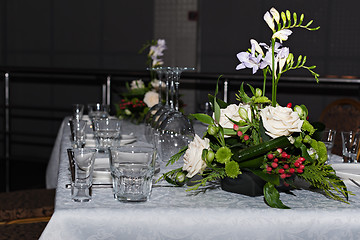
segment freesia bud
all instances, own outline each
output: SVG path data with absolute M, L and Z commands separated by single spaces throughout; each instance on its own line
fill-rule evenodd
M 263 17 L 265 21 L 268 25 L 272 31 L 275 31 L 275 25 L 273 19 L 273 18 L 269 12 L 267 11 L 264 15 L 264 17 Z
M 294 111 L 297 112 L 300 118 L 301 120 L 302 118 L 302 120 L 306 118 L 307 114 L 306 112 L 301 106 L 297 105 L 294 107 Z
M 292 53 L 289 53 L 288 57 L 287 58 L 286 63 L 290 63 L 294 61 L 293 60 L 294 57 Z
M 255 96 L 257 97 L 261 97 L 262 95 L 262 90 L 258 88 L 256 88 Z
M 278 11 L 274 8 L 274 7 L 270 9 L 270 12 L 277 24 L 279 24 L 280 20 L 280 15 Z
M 246 109 L 241 107 L 240 107 L 238 111 L 239 112 L 239 116 L 243 119 L 245 120 L 248 119 L 248 114 Z

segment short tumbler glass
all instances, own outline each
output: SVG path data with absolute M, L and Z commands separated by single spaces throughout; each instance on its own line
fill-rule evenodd
M 75 176 L 72 188 L 72 200 L 76 202 L 89 202 L 92 198 L 91 190 L 92 184 L 93 171 L 95 159 L 96 149 L 86 148 L 78 148 L 71 150 L 73 151 L 75 166 Z
M 122 202 L 143 202 L 148 200 L 150 196 L 152 187 L 152 180 L 154 173 L 156 157 L 156 152 L 154 146 L 144 145 L 127 145 L 109 149 L 109 155 L 111 172 L 113 180 L 113 186 L 114 198 Z
M 94 134 L 96 141 L 97 148 L 101 150 L 106 150 L 110 147 L 116 146 L 120 144 L 121 136 L 121 120 L 116 118 L 98 118 L 100 119 L 96 119 L 93 121 L 94 129 Z

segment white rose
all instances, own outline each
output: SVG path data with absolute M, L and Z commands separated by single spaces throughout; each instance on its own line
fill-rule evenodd
M 245 104 L 240 103 L 239 105 L 234 104 L 230 104 L 227 108 L 223 109 L 220 110 L 220 114 L 219 125 L 220 125 L 224 128 L 233 128 L 233 122 L 229 120 L 229 118 L 235 121 L 245 120 L 246 119 L 242 119 L 239 114 L 239 109 L 240 107 L 246 110 L 248 115 L 249 120 L 251 121 L 251 113 L 250 106 Z M 213 117 L 214 119 L 214 114 Z
M 138 80 L 133 80 L 130 85 L 130 87 L 132 90 L 135 89 L 141 88 L 145 88 L 145 86 L 144 82 L 140 79 Z
M 301 128 L 304 121 L 300 119 L 298 113 L 294 111 L 290 108 L 278 106 L 274 107 L 268 106 L 260 111 L 260 115 L 262 119 L 264 128 L 266 129 L 266 133 L 273 138 L 281 136 L 290 136 L 294 132 L 301 132 Z
M 202 173 L 206 167 L 206 163 L 205 162 L 202 158 L 202 153 L 203 149 L 208 149 L 209 147 L 209 139 L 205 138 L 201 139 L 196 133 L 194 139 L 188 146 L 188 148 L 185 153 L 183 157 L 184 162 L 183 169 L 183 170 L 188 172 L 187 177 L 190 178 L 197 174 L 198 172 Z
M 155 105 L 159 103 L 159 94 L 153 91 L 150 91 L 146 93 L 143 100 L 146 105 L 150 108 Z

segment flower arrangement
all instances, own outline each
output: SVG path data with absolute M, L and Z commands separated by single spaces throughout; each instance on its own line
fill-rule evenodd
M 121 102 L 115 105 L 117 113 L 117 117 L 124 119 L 128 119 L 137 124 L 142 123 L 148 111 L 152 106 L 156 105 L 159 101 L 159 89 L 160 85 L 159 80 L 156 79 L 156 73 L 152 69 L 162 66 L 164 63 L 160 57 L 163 56 L 163 52 L 166 48 L 166 43 L 164 39 L 158 39 L 157 41 L 153 40 L 144 45 L 140 50 L 139 53 L 142 53 L 145 49 L 149 48 L 149 51 L 147 55 L 147 61 L 146 63 L 149 67 L 150 71 L 150 75 L 151 81 L 146 85 L 141 79 L 137 80 L 133 80 L 130 84 L 126 83 L 127 92 L 121 94 Z M 164 87 L 164 84 L 161 85 Z
M 303 24 L 304 17 L 301 13 L 299 20 L 296 13 L 291 14 L 288 10 L 280 13 L 274 8 L 264 14 L 264 19 L 272 31 L 271 44 L 259 43 L 255 39 L 250 39 L 251 47 L 247 52 L 241 52 L 236 55 L 240 62 L 236 69 L 252 68 L 255 74 L 259 68 L 263 70 L 264 80 L 263 89 L 255 89 L 248 84 L 252 96 L 246 94 L 243 83 L 237 95 L 238 104 L 229 104 L 217 98 L 218 88 L 216 86 L 215 95 L 209 95 L 209 101 L 212 105 L 213 115 L 199 114 L 192 114 L 191 116 L 208 125 L 207 130 L 202 138 L 196 135 L 191 143 L 171 158 L 167 164 L 171 164 L 177 161 L 183 156 L 183 167 L 165 173 L 160 179 L 164 179 L 175 185 L 182 185 L 189 181 L 193 182 L 187 190 L 195 190 L 209 182 L 228 179 L 235 179 L 249 171 L 264 182 L 263 189 L 264 200 L 270 207 L 279 208 L 290 208 L 280 201 L 279 190 L 281 185 L 290 188 L 297 188 L 296 181 L 300 180 L 306 183 L 311 187 L 322 190 L 330 198 L 348 203 L 348 195 L 351 194 L 331 166 L 326 164 L 327 152 L 324 143 L 316 139 L 316 128 L 307 120 L 308 112 L 306 106 L 289 104 L 284 107 L 279 105 L 276 100 L 277 86 L 282 74 L 290 70 L 302 68 L 307 69 L 318 82 L 318 74 L 313 71 L 316 66 L 306 67 L 306 57 L 299 56 L 295 62 L 294 57 L 290 52 L 288 47 L 283 46 L 283 42 L 287 40 L 294 28 L 301 28 L 312 31 L 319 29 L 310 27 L 313 21 Z M 265 96 L 265 86 L 268 74 L 272 79 L 271 100 Z M 191 179 L 196 175 L 201 175 L 199 180 Z

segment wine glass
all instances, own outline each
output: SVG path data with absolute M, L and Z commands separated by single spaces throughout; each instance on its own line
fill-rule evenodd
M 146 115 L 144 120 L 145 124 L 145 136 L 147 141 L 149 142 L 151 141 L 152 131 L 151 123 L 154 116 L 158 111 L 159 109 L 163 107 L 162 99 L 163 85 L 163 76 L 164 76 L 166 72 L 166 68 L 164 67 L 158 67 L 156 68 L 149 68 L 149 70 L 154 71 L 157 73 L 159 82 L 159 87 L 158 91 L 159 96 L 159 100 L 158 104 L 155 105 L 149 109 Z
M 321 141 L 324 142 L 325 145 L 327 149 L 327 161 L 328 163 L 331 159 L 331 155 L 332 157 L 331 151 L 334 145 L 334 142 L 336 134 L 336 130 L 330 129 L 325 129 L 322 134 L 322 136 Z
M 167 161 L 175 154 L 184 147 L 188 145 L 192 140 L 195 134 L 194 129 L 190 121 L 183 113 L 179 111 L 179 82 L 180 76 L 183 71 L 190 70 L 195 70 L 192 68 L 184 68 L 176 67 L 172 68 L 173 78 L 173 86 L 171 87 L 173 91 L 172 98 L 173 101 L 170 101 L 170 106 L 172 106 L 169 111 L 166 112 L 161 115 L 157 123 L 156 132 L 157 144 L 160 157 L 163 161 Z
M 165 104 L 163 104 L 153 116 L 150 122 L 146 128 L 145 133 L 147 141 L 149 142 L 153 139 L 154 129 L 156 128 L 158 120 L 162 114 L 170 110 L 171 108 L 169 101 L 169 85 L 172 80 L 172 72 L 170 67 L 164 69 L 164 72 L 166 79 L 165 83 L 166 87 L 166 92 L 165 90 L 166 95 Z

